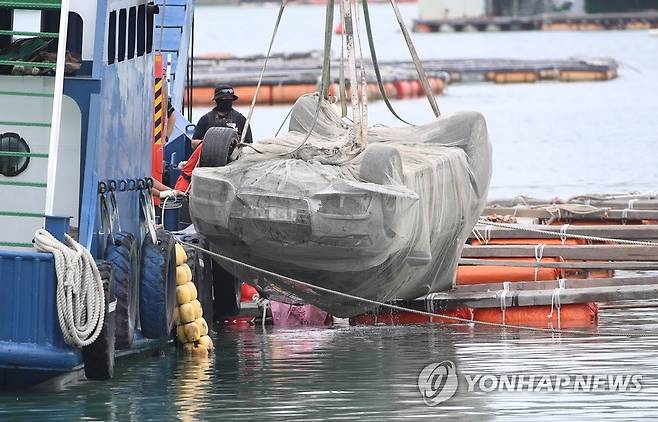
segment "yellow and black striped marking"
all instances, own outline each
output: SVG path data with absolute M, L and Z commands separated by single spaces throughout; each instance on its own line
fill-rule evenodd
M 163 121 L 163 78 L 155 78 L 154 111 L 154 143 L 158 144 L 162 143 Z

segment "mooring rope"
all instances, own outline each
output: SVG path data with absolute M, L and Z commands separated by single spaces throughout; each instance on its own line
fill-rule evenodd
M 444 319 L 459 322 L 499 328 L 510 328 L 522 330 L 555 334 L 565 334 L 584 335 L 590 337 L 606 337 L 623 338 L 646 337 L 646 334 L 633 335 L 629 334 L 620 334 L 594 333 L 586 331 L 572 330 L 557 330 L 550 328 L 546 328 L 495 323 L 433 313 L 409 308 L 353 295 L 330 289 L 312 284 L 286 276 L 239 261 L 212 251 L 191 243 L 179 241 L 181 243 L 208 254 L 223 261 L 256 271 L 265 275 L 277 278 L 303 286 L 318 291 L 373 305 L 403 312 L 409 312 L 428 317 L 430 318 L 430 322 L 437 323 L 441 323 L 441 321 L 433 321 L 433 319 Z
M 543 234 L 557 237 L 561 239 L 571 238 L 592 241 L 618 243 L 621 244 L 658 247 L 658 243 L 649 241 L 640 241 L 594 236 L 584 235 L 569 233 L 566 230 L 568 225 L 562 226 L 559 232 L 544 230 L 518 224 L 502 223 L 494 222 L 490 221 L 485 218 L 479 218 L 478 224 L 516 230 L 526 231 L 532 233 Z
M 35 232 L 34 245 L 37 251 L 50 253 L 54 256 L 57 279 L 56 302 L 58 318 L 64 339 L 67 344 L 82 347 L 90 345 L 99 337 L 103 326 L 105 314 L 105 298 L 101 276 L 91 253 L 71 237 L 65 233 L 65 243 L 60 242 L 44 229 L 40 229 Z

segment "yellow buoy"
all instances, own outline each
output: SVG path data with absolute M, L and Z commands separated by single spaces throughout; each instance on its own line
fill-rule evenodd
M 184 324 L 192 322 L 197 319 L 195 313 L 195 308 L 192 302 L 183 304 L 178 307 L 179 311 L 178 312 L 180 317 L 179 324 Z
M 208 349 L 202 345 L 201 344 L 197 344 L 194 348 L 191 349 L 191 353 L 193 357 L 207 358 L 208 356 Z
M 183 344 L 188 342 L 187 339 L 183 325 L 179 325 L 176 329 L 177 337 L 180 343 L 184 343 Z
M 176 287 L 176 297 L 178 305 L 180 305 L 188 303 L 196 298 L 196 288 L 194 292 L 194 297 L 192 297 L 192 291 L 190 291 L 189 285 L 194 283 L 187 283 L 187 284 Z
M 194 313 L 195 319 L 201 318 L 203 316 L 203 312 L 202 307 L 199 301 L 198 300 L 195 300 L 191 301 L 191 303 L 194 308 Z
M 176 265 L 179 266 L 187 262 L 187 255 L 183 247 L 178 243 L 175 244 L 176 258 Z
M 185 336 L 188 342 L 198 341 L 201 335 L 201 334 L 199 326 L 194 322 L 190 323 L 189 323 L 182 326 L 184 330 Z
M 208 334 L 209 330 L 207 323 L 204 318 L 199 318 L 194 321 L 199 327 L 201 336 L 204 336 Z
M 192 280 L 192 274 L 191 270 L 187 264 L 181 264 L 176 269 L 176 285 L 178 286 L 186 284 Z
M 199 340 L 199 344 L 203 345 L 209 351 L 214 349 L 214 345 L 211 338 L 207 335 L 202 335 Z
M 190 296 L 190 301 L 198 299 L 197 298 L 197 289 L 194 283 L 193 282 L 189 282 L 188 281 L 187 286 L 190 292 L 191 298 Z

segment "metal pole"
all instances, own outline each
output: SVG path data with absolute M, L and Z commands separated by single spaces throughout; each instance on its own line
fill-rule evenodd
M 54 215 L 54 205 L 58 159 L 59 141 L 61 121 L 61 112 L 63 92 L 68 25 L 69 0 L 61 0 L 59 32 L 54 92 L 49 147 L 49 157 L 48 164 L 45 215 L 50 216 Z

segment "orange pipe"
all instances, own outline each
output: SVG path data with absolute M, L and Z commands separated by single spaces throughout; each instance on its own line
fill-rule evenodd
M 378 314 L 369 313 L 363 314 L 350 318 L 350 325 L 372 325 L 379 323 L 390 325 L 398 325 L 417 324 L 433 322 L 448 323 L 452 323 L 459 322 L 449 318 L 431 317 L 410 312 L 401 312 L 397 311 L 387 312 L 385 311 Z M 469 308 L 459 308 L 457 309 L 447 310 L 436 312 L 437 315 L 442 315 L 452 317 L 456 317 L 469 320 L 473 319 L 473 310 Z
M 410 98 L 412 95 L 412 88 L 408 81 L 403 81 L 402 80 L 398 81 L 392 82 L 396 90 L 398 99 Z
M 535 280 L 535 268 L 525 267 L 476 265 L 476 266 L 460 266 L 457 267 L 456 284 L 461 285 L 496 283 L 508 281 L 512 282 L 525 281 L 531 281 Z M 536 281 L 556 280 L 560 277 L 560 273 L 559 269 L 549 268 L 538 268 L 536 271 Z M 505 261 L 534 262 L 535 258 L 489 258 L 490 260 Z M 558 258 L 543 258 L 540 262 L 559 262 Z
M 563 244 L 560 238 L 535 239 L 530 238 L 508 239 L 502 238 L 500 239 L 491 239 L 488 243 L 488 245 L 536 245 L 540 244 L 555 245 Z M 581 245 L 586 243 L 586 241 L 581 239 L 566 239 L 564 243 L 566 245 Z M 476 239 L 471 240 L 471 246 L 485 246 Z
M 505 314 L 505 324 L 538 327 L 549 327 L 557 328 L 558 324 L 558 311 L 555 307 L 552 314 L 549 318 L 551 311 L 551 305 L 543 306 L 515 307 L 506 309 Z M 598 320 L 598 305 L 595 303 L 584 303 L 580 304 L 566 304 L 561 306 L 560 311 L 560 325 L 562 328 L 573 327 L 584 327 L 595 325 Z M 478 321 L 501 324 L 503 323 L 503 318 L 501 309 L 497 307 L 495 308 L 487 308 L 475 309 L 473 319 Z
M 316 92 L 317 89 L 315 84 L 291 84 L 289 85 L 275 85 L 271 86 L 271 92 L 272 104 L 292 104 L 300 97 L 306 94 Z

